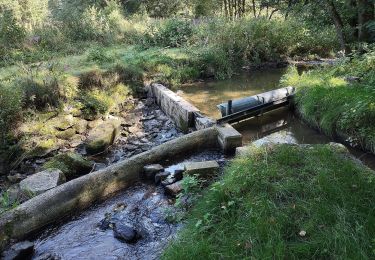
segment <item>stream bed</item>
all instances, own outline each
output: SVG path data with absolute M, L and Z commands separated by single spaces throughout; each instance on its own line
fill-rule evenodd
M 174 238 L 181 225 L 174 223 L 170 223 L 165 220 L 165 212 L 175 210 L 173 198 L 166 195 L 163 188 L 154 184 L 140 183 L 120 193 L 115 197 L 97 205 L 93 205 L 90 209 L 44 231 L 34 239 L 35 247 L 34 259 L 154 259 L 158 259 L 167 243 Z M 181 87 L 178 93 L 197 107 L 206 115 L 216 119 L 220 116 L 216 105 L 230 99 L 253 95 L 277 88 L 279 81 L 286 69 L 271 69 L 251 73 L 244 73 L 230 80 L 215 82 L 199 83 Z M 330 143 L 332 139 L 307 126 L 285 107 L 258 117 L 232 125 L 243 135 L 243 140 L 245 145 L 265 137 L 281 143 L 311 144 Z M 183 161 L 178 162 L 168 161 L 162 163 L 166 170 L 173 171 L 179 169 L 184 161 L 200 161 L 214 160 L 218 161 L 222 169 L 229 158 L 217 151 L 206 151 L 188 157 Z M 136 243 L 125 243 L 115 237 L 111 224 L 116 222 L 130 223 L 139 230 L 140 236 Z M 350 147 L 351 153 L 375 170 L 375 156 Z

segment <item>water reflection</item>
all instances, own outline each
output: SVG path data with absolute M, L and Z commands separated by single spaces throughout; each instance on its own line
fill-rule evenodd
M 220 114 L 218 109 L 216 109 L 216 105 L 217 105 L 231 99 L 236 99 L 254 95 L 268 91 L 277 88 L 282 75 L 286 72 L 286 68 L 280 68 L 276 69 L 270 69 L 259 71 L 249 72 L 245 72 L 231 79 L 220 81 L 216 81 L 196 83 L 182 86 L 178 93 L 184 98 L 192 103 L 203 112 L 202 113 L 213 118 L 220 118 Z

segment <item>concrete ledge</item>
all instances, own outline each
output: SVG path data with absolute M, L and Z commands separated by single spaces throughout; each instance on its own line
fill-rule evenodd
M 151 96 L 155 98 L 155 101 L 166 114 L 173 119 L 176 124 L 180 129 L 186 133 L 189 127 L 194 127 L 194 113 L 200 110 L 194 106 L 175 93 L 164 86 L 160 84 L 154 84 L 156 83 L 150 85 L 150 91 Z
M 111 195 L 128 187 L 140 179 L 145 165 L 153 164 L 168 159 L 176 159 L 183 157 L 192 152 L 203 149 L 217 147 L 217 140 L 218 132 L 216 128 L 213 127 L 195 132 L 176 139 L 156 147 L 148 151 L 113 165 L 105 169 L 86 175 L 57 187 L 29 200 L 16 208 L 7 212 L 0 216 L 0 251 L 8 244 L 11 239 L 19 240 L 25 238 L 31 234 L 71 213 L 76 213 L 90 206 L 95 202 L 107 198 Z
M 216 127 L 218 131 L 218 138 L 219 144 L 225 153 L 234 153 L 236 148 L 242 146 L 242 135 L 235 129 L 230 125 L 226 124 L 222 126 L 216 126 Z

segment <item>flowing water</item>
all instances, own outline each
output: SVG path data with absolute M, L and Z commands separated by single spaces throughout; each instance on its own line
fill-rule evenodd
M 71 219 L 67 222 L 44 231 L 35 241 L 36 249 L 35 259 L 154 259 L 159 257 L 164 247 L 175 235 L 180 225 L 168 223 L 164 219 L 165 210 L 173 210 L 170 198 L 166 196 L 161 188 L 150 184 L 138 184 L 115 197 L 100 204 L 94 206 L 85 212 Z M 271 69 L 248 73 L 244 73 L 230 80 L 215 82 L 216 81 L 183 86 L 178 93 L 195 105 L 205 114 L 213 118 L 221 117 L 216 106 L 217 105 L 228 100 L 253 95 L 277 88 L 280 79 L 285 72 L 285 69 Z M 298 119 L 286 107 L 252 119 L 234 124 L 235 128 L 244 135 L 244 145 L 263 137 L 270 139 L 276 142 L 284 142 L 302 144 L 315 144 L 332 142 L 330 138 L 309 127 Z M 143 230 L 142 239 L 134 244 L 123 243 L 115 238 L 110 228 L 102 228 L 107 220 L 115 222 L 120 221 L 128 223 L 136 223 L 138 228 Z M 225 159 L 221 153 L 216 151 L 209 151 L 185 159 L 192 161 L 216 160 L 225 163 Z M 375 169 L 375 157 L 359 150 L 350 148 L 352 153 L 370 167 Z M 161 162 L 165 164 L 172 164 L 168 169 L 172 171 L 181 167 L 181 164 L 173 164 L 169 162 Z
M 237 99 L 258 94 L 278 88 L 280 80 L 287 70 L 285 68 L 267 69 L 251 72 L 244 72 L 237 76 L 231 79 L 222 81 L 213 81 L 182 86 L 177 93 L 193 104 L 205 115 L 216 119 L 221 117 L 220 113 L 216 106 L 230 99 Z M 243 135 L 244 144 L 247 144 L 258 139 L 269 135 L 273 142 L 283 142 L 301 144 L 322 144 L 332 142 L 333 140 L 305 124 L 286 108 L 283 108 L 258 117 L 232 125 Z M 351 153 L 361 160 L 370 168 L 375 169 L 375 156 L 357 149 L 348 147 Z

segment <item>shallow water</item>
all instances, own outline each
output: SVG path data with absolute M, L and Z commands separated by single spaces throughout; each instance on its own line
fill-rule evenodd
M 280 79 L 286 71 L 286 68 L 275 68 L 273 69 L 267 69 L 249 72 L 244 72 L 239 75 L 227 80 L 219 81 L 210 81 L 191 84 L 180 87 L 178 94 L 193 104 L 200 109 L 202 113 L 212 118 L 220 118 L 221 116 L 218 109 L 216 109 L 216 105 L 231 100 L 254 95 L 275 89 L 278 87 Z
M 35 250 L 34 259 L 149 259 L 158 259 L 167 243 L 173 238 L 180 226 L 179 224 L 170 223 L 165 220 L 167 212 L 172 213 L 176 210 L 173 205 L 174 200 L 166 195 L 162 187 L 152 184 L 140 183 L 130 188 L 111 199 L 93 206 L 84 212 L 73 217 L 60 224 L 46 230 L 35 239 Z M 102 229 L 104 220 L 130 225 L 142 234 L 142 238 L 133 244 L 124 243 L 115 238 L 113 230 L 109 228 Z M 224 166 L 226 159 L 219 150 L 208 150 L 188 156 L 182 161 L 174 162 L 170 161 L 162 162 L 166 170 L 171 172 L 182 167 L 183 162 L 190 161 L 201 161 L 216 160 Z
M 171 224 L 164 221 L 164 215 L 165 209 L 173 210 L 170 198 L 164 195 L 163 189 L 150 184 L 138 184 L 113 198 L 95 206 L 65 223 L 57 226 L 46 231 L 36 239 L 36 250 L 35 259 L 62 259 L 155 259 L 159 257 L 163 249 L 170 240 L 174 238 L 179 226 L 175 224 Z M 276 88 L 280 78 L 285 71 L 284 69 L 273 69 L 269 70 L 243 74 L 230 80 L 215 82 L 201 83 L 183 87 L 179 93 L 209 116 L 217 118 L 220 116 L 216 105 L 229 99 L 233 99 L 256 94 Z M 309 127 L 298 119 L 286 107 L 267 114 L 232 125 L 243 134 L 244 145 L 261 138 L 266 137 L 276 142 L 304 144 L 316 144 L 332 142 L 332 139 Z M 136 223 L 144 230 L 144 237 L 135 244 L 125 244 L 115 238 L 111 229 L 99 230 L 99 223 L 109 214 L 122 221 Z M 216 160 L 225 164 L 226 158 L 218 151 L 206 151 L 199 154 L 187 157 L 185 161 L 195 161 Z M 366 153 L 359 150 L 350 148 L 351 152 L 371 168 L 375 170 L 375 156 Z M 161 162 L 171 171 L 181 168 L 181 163 Z M 128 205 L 120 213 L 115 210 L 120 203 Z
M 286 71 L 285 67 L 276 69 L 268 69 L 251 72 L 244 72 L 237 76 L 227 80 L 221 81 L 213 81 L 182 86 L 178 93 L 198 108 L 206 115 L 216 119 L 221 117 L 220 113 L 216 106 L 230 99 L 242 98 L 248 96 L 254 95 L 278 88 L 280 79 Z M 244 144 L 248 144 L 253 141 L 271 134 L 272 141 L 284 142 L 300 144 L 325 144 L 333 141 L 333 139 L 324 135 L 305 124 L 286 108 L 283 108 L 255 118 L 233 125 L 243 136 Z M 366 165 L 375 170 L 375 156 L 357 149 L 348 146 L 351 153 L 364 162 Z

